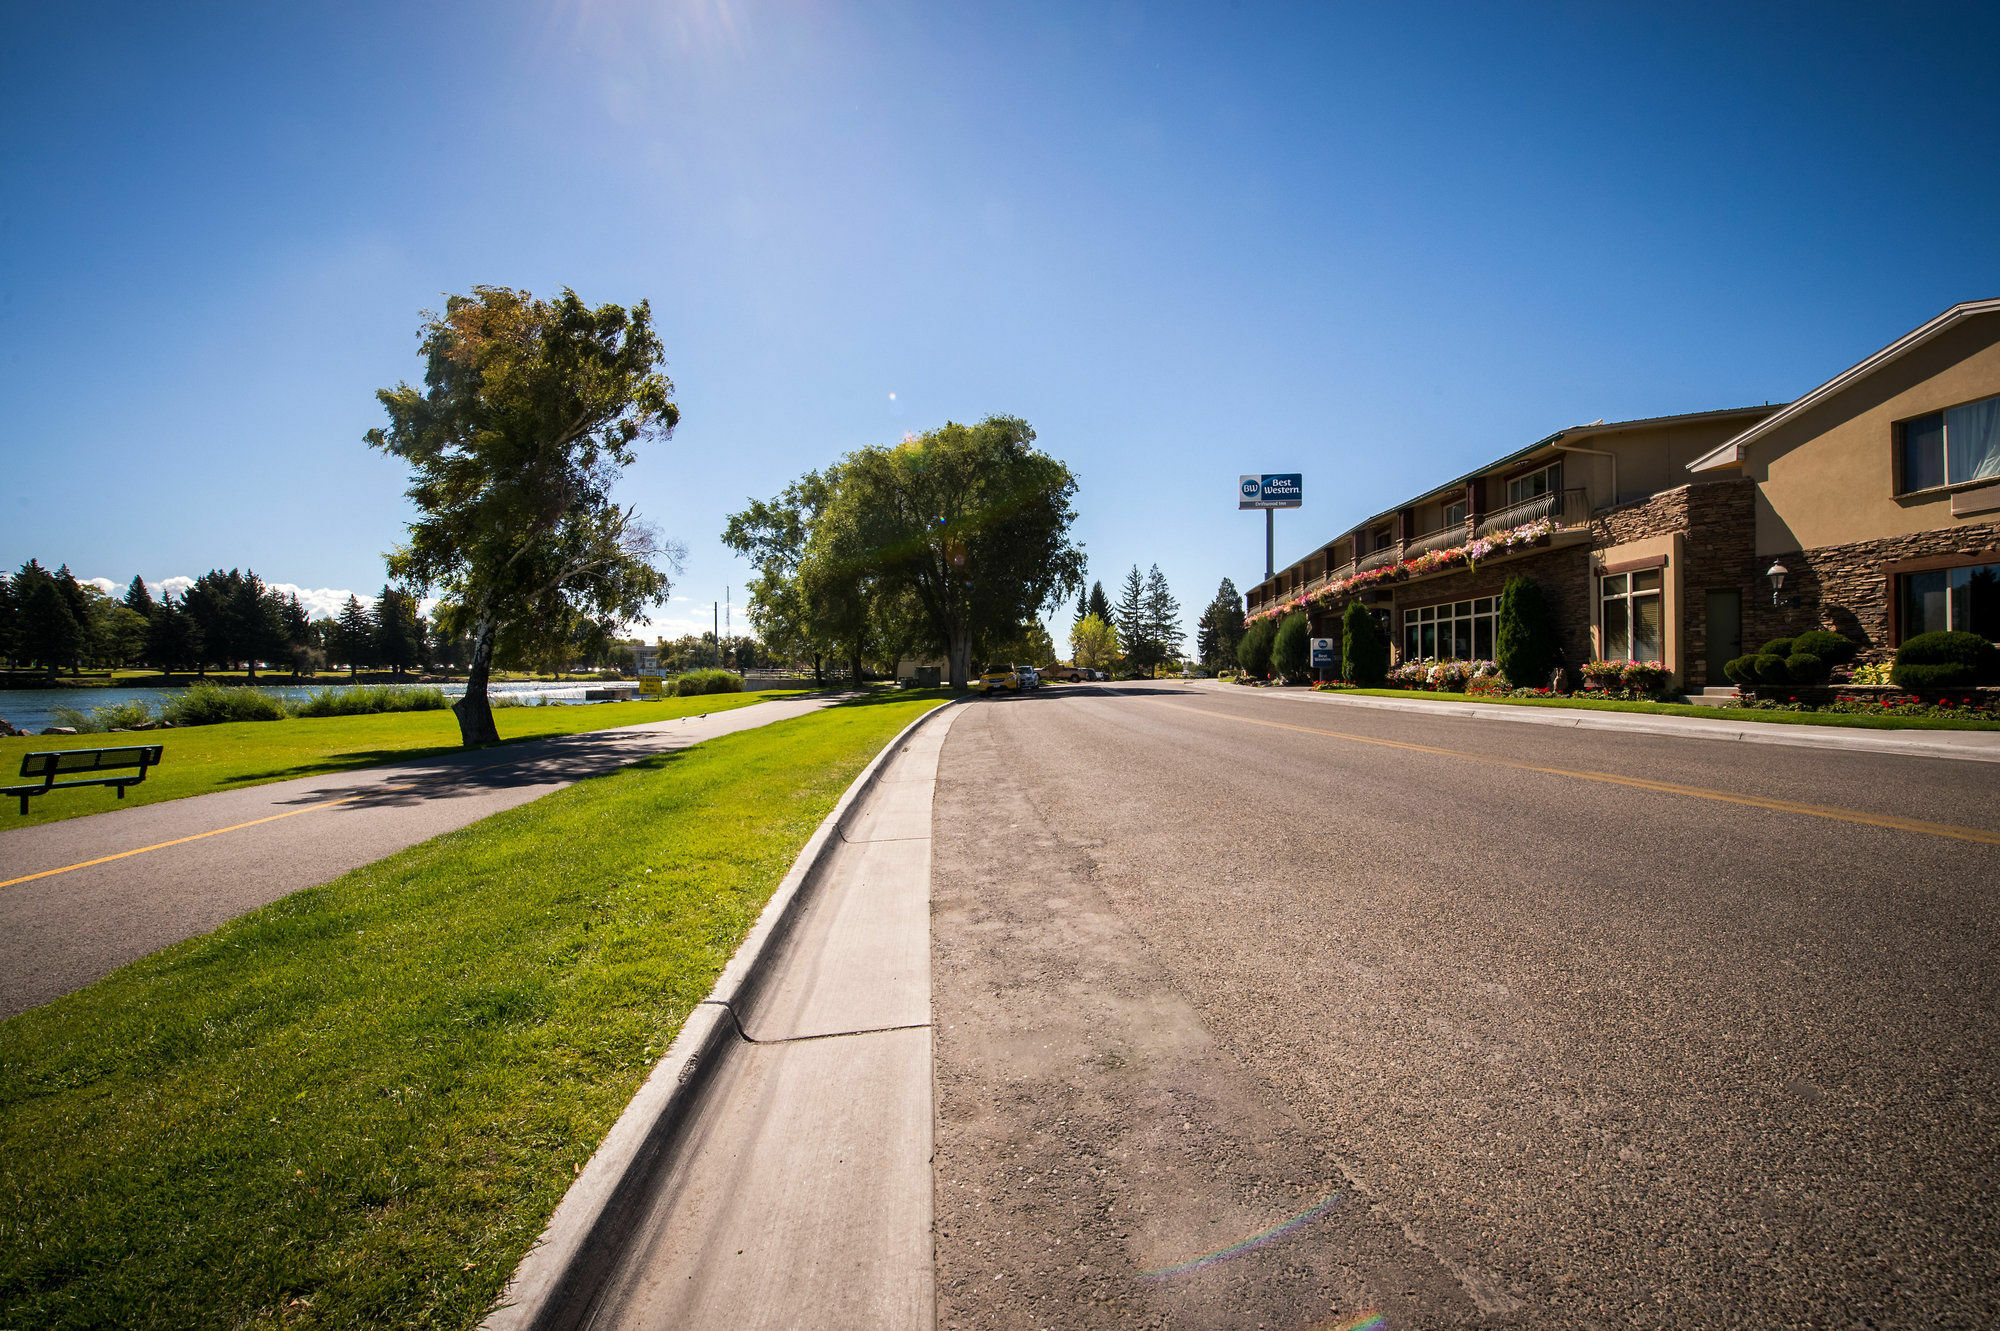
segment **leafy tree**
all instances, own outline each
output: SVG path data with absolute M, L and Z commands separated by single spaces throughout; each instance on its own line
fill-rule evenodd
M 835 492 L 815 524 L 814 539 L 825 529 L 828 547 L 875 579 L 878 593 L 909 593 L 918 605 L 931 645 L 945 649 L 954 688 L 965 687 L 975 643 L 1035 619 L 1080 582 L 1084 555 L 1069 537 L 1076 481 L 1065 465 L 1032 447 L 1033 430 L 1018 418 L 990 417 L 974 427 L 951 423 L 892 447 L 864 447 L 841 461 Z
M 1144 605 L 1144 616 L 1148 639 L 1153 649 L 1158 655 L 1155 664 L 1180 658 L 1186 635 L 1180 621 L 1181 604 L 1172 595 L 1163 575 L 1155 562 L 1150 568 L 1147 578 Z
M 1387 645 L 1378 634 L 1374 618 L 1368 608 L 1357 601 L 1349 604 L 1343 614 L 1341 662 L 1343 679 L 1365 687 L 1379 686 L 1386 679 L 1389 661 Z
M 348 667 L 351 679 L 357 677 L 360 668 L 374 665 L 374 637 L 372 616 L 351 593 L 339 616 L 336 638 L 331 648 Z
M 1267 617 L 1256 621 L 1248 627 L 1238 646 L 1237 660 L 1245 675 L 1262 678 L 1270 673 L 1276 625 Z
M 1073 664 L 1095 670 L 1108 671 L 1117 658 L 1119 647 L 1116 629 L 1099 615 L 1091 614 L 1083 618 L 1071 629 L 1070 642 Z
M 1496 632 L 1496 661 L 1507 680 L 1516 687 L 1545 687 L 1556 664 L 1557 652 L 1554 629 L 1541 586 L 1529 577 L 1514 575 L 1505 584 L 1498 608 Z
M 75 664 L 83 646 L 83 632 L 57 579 L 31 557 L 13 578 L 18 617 L 16 650 L 21 661 L 43 667 L 52 681 L 62 664 Z
M 414 475 L 408 494 L 421 514 L 405 543 L 388 556 L 389 572 L 417 593 L 440 588 L 471 635 L 472 656 L 465 695 L 454 707 L 466 746 L 498 742 L 486 685 L 497 652 L 577 613 L 627 622 L 664 597 L 670 585 L 661 564 L 678 566 L 680 550 L 667 544 L 629 508 L 615 504 L 610 490 L 643 439 L 665 438 L 680 419 L 647 304 L 586 306 L 567 288 L 554 302 L 500 287 L 476 287 L 424 319 L 425 391 L 403 384 L 377 393 L 391 424 L 368 432 L 367 443 L 410 463 Z
M 1053 662 L 1055 655 L 1054 645 L 1043 625 L 1038 621 L 1030 621 L 1007 633 L 997 635 L 977 645 L 981 659 L 989 662 L 1031 666 L 1045 666 Z
M 751 620 L 760 637 L 776 651 L 810 662 L 817 680 L 823 680 L 825 658 L 838 646 L 823 606 L 816 603 L 799 584 L 798 574 L 817 520 L 833 495 L 833 473 L 807 472 L 770 501 L 752 501 L 749 508 L 728 518 L 722 540 L 759 569 L 749 582 Z M 676 669 L 694 668 L 691 662 Z
M 1105 593 L 1101 582 L 1093 582 L 1090 592 L 1088 606 L 1088 613 L 1097 616 L 1108 624 L 1115 623 L 1115 617 L 1110 603 Z
M 1306 677 L 1310 669 L 1310 628 L 1307 615 L 1302 611 L 1294 611 L 1281 621 L 1273 637 L 1272 660 L 1274 670 L 1288 681 L 1296 681 Z
M 1197 626 L 1197 651 L 1202 664 L 1214 670 L 1226 669 L 1236 662 L 1236 648 L 1244 633 L 1243 607 L 1241 597 L 1230 578 L 1224 577 L 1215 598 L 1203 612 Z
M 134 664 L 146 656 L 150 622 L 146 617 L 122 602 L 98 593 L 90 601 L 91 635 L 102 663 L 117 667 Z

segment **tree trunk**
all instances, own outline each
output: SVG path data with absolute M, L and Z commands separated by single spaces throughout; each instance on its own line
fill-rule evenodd
M 813 670 L 815 685 L 824 686 L 824 655 L 815 651 L 812 655 Z
M 499 739 L 487 692 L 488 681 L 498 628 L 489 619 L 480 619 L 475 627 L 472 639 L 472 655 L 465 695 L 452 706 L 460 724 L 462 746 L 469 747 L 498 743 Z
M 863 687 L 863 658 L 860 644 L 857 642 L 850 659 L 852 685 L 856 688 Z
M 948 643 L 948 656 L 951 687 L 956 691 L 963 691 L 968 687 L 971 643 L 970 629 L 955 626 L 950 632 Z

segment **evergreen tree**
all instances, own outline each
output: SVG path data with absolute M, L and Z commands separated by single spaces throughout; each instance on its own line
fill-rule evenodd
M 1144 582 L 1135 563 L 1130 570 L 1115 608 L 1113 622 L 1116 628 L 1127 664 L 1134 669 L 1148 673 L 1157 657 L 1149 637 Z
M 1364 687 L 1378 687 L 1386 678 L 1388 667 L 1388 648 L 1377 633 L 1374 618 L 1367 607 L 1357 601 L 1349 604 L 1343 615 L 1341 664 L 1343 679 Z
M 1092 583 L 1088 605 L 1088 614 L 1096 616 L 1108 624 L 1115 623 L 1115 616 L 1100 580 Z
M 163 595 L 157 604 L 147 638 L 147 659 L 155 668 L 169 672 L 198 667 L 203 658 L 200 628 L 192 615 L 170 595 Z
M 123 602 L 127 607 L 140 614 L 145 616 L 150 620 L 157 606 L 141 576 L 135 575 L 128 586 Z
M 87 653 L 92 653 L 95 646 L 91 630 L 92 624 L 88 595 L 65 563 L 54 574 L 55 585 L 76 627 L 75 644 L 67 663 L 71 667 L 73 675 L 80 674 L 81 659 Z
M 350 595 L 340 615 L 337 649 L 341 658 L 348 666 L 351 678 L 355 677 L 362 666 L 372 664 L 372 651 L 373 637 L 371 617 L 355 596 Z
M 1088 590 L 1079 586 L 1079 596 L 1073 621 L 1073 627 L 1081 622 L 1091 614 Z
M 1149 640 L 1157 654 L 1158 661 L 1171 661 L 1180 658 L 1186 635 L 1180 621 L 1181 606 L 1172 595 L 1165 579 L 1156 563 L 1150 567 L 1146 585 L 1144 612 Z
M 1507 581 L 1498 606 L 1496 633 L 1496 659 L 1502 673 L 1513 687 L 1538 688 L 1547 686 L 1558 657 L 1551 615 L 1538 582 L 1517 574 Z
M 44 667 L 52 681 L 60 665 L 75 662 L 82 649 L 82 631 L 56 578 L 31 558 L 23 565 L 13 581 L 17 610 L 17 653 L 23 662 Z
M 374 606 L 373 623 L 374 656 L 377 664 L 389 666 L 393 674 L 400 676 L 417 660 L 418 635 L 414 601 L 407 593 L 395 587 L 384 585 Z M 556 649 L 558 661 L 575 649 L 571 643 L 565 643 Z M 588 623 L 576 636 L 579 640 L 588 636 Z
M 295 679 L 311 665 L 312 628 L 310 617 L 294 592 L 287 597 L 280 606 L 280 625 L 286 654 L 291 666 L 291 673 Z
M 0 658 L 4 658 L 10 668 L 16 663 L 20 623 L 20 612 L 12 578 L 0 573 Z
M 1214 670 L 1227 669 L 1236 663 L 1237 646 L 1244 634 L 1244 614 L 1241 598 L 1231 579 L 1224 577 L 1215 598 L 1204 611 L 1198 623 L 1197 636 L 1197 650 L 1202 664 Z
M 1237 660 L 1246 675 L 1261 678 L 1267 676 L 1270 671 L 1276 624 L 1267 616 L 1250 625 L 1237 646 Z
M 1272 664 L 1274 671 L 1288 682 L 1296 682 L 1306 678 L 1310 667 L 1310 629 L 1308 617 L 1303 611 L 1295 611 L 1283 618 L 1274 635 L 1272 649 Z

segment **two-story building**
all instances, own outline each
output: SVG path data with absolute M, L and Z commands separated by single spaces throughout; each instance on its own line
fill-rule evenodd
M 1885 657 L 1906 634 L 1946 625 L 1995 634 L 1993 579 L 2000 552 L 2000 300 L 1959 305 L 1795 402 L 1568 428 L 1358 523 L 1246 594 L 1249 617 L 1306 610 L 1316 636 L 1338 637 L 1339 618 L 1353 600 L 1369 606 L 1398 659 L 1492 657 L 1499 591 L 1518 573 L 1537 580 L 1554 610 L 1561 654 L 1570 667 L 1592 659 L 1660 660 L 1689 688 L 1726 684 L 1722 664 L 1770 637 L 1825 625 L 1857 639 L 1870 657 Z

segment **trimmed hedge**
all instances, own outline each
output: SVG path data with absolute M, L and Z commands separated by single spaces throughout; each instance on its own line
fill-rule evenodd
M 1842 634 L 1825 630 L 1813 630 L 1799 635 L 1792 640 L 1792 654 L 1806 654 L 1820 658 L 1829 668 L 1852 660 L 1858 649 L 1858 645 Z
M 1794 652 L 1794 640 L 1790 638 L 1782 638 L 1768 641 L 1753 655 L 1775 655 L 1781 657 L 1788 657 Z
M 1247 630 L 1237 649 L 1237 661 L 1246 674 L 1260 678 L 1266 677 L 1270 672 L 1276 626 L 1269 617 L 1255 621 Z
M 694 696 L 744 691 L 741 675 L 725 669 L 701 669 L 689 671 L 663 682 L 662 696 Z
M 2000 649 L 1979 635 L 1961 632 L 1932 632 L 1913 636 L 1898 649 L 1891 675 L 1893 684 L 1908 689 L 1945 689 L 1971 686 L 2000 678 Z
M 1792 682 L 1786 657 L 1770 652 L 1761 652 L 1751 659 L 1751 668 L 1755 682 L 1764 685 L 1782 685 Z
M 1310 630 L 1308 617 L 1303 611 L 1295 611 L 1283 619 L 1275 633 L 1272 651 L 1273 667 L 1278 674 L 1288 680 L 1303 679 L 1310 671 Z
M 1786 666 L 1791 680 L 1796 683 L 1807 684 L 1817 684 L 1825 682 L 1831 673 L 1831 664 L 1814 654 L 1796 650 L 1786 660 Z

